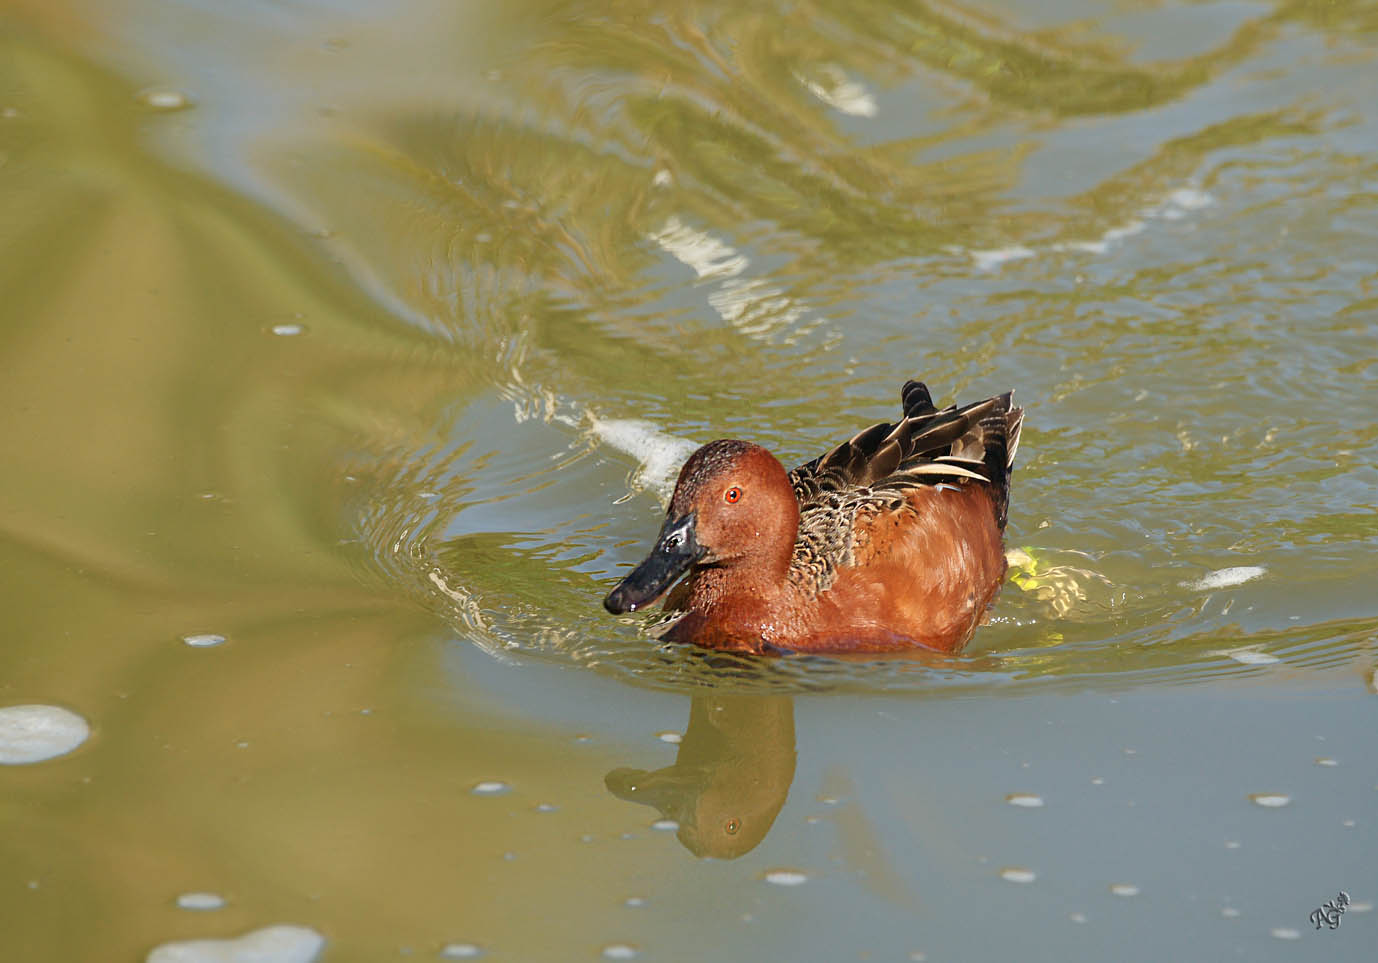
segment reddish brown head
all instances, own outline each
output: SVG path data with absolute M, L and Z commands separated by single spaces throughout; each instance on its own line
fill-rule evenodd
M 695 567 L 747 567 L 754 577 L 769 576 L 784 577 L 797 535 L 799 507 L 784 467 L 768 450 L 743 441 L 718 440 L 698 449 L 684 464 L 661 531 L 650 555 L 607 596 L 604 607 L 616 614 L 633 611 L 655 600 L 682 575 Z

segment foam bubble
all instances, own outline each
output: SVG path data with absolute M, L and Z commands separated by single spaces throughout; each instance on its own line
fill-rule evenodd
M 1207 192 L 1192 188 L 1180 188 L 1171 192 L 1167 199 L 1169 203 L 1184 210 L 1197 210 L 1209 206 L 1214 202 L 1212 197 Z
M 1035 250 L 1023 245 L 1013 245 L 1002 248 L 985 250 L 974 250 L 969 252 L 979 270 L 990 270 L 1012 261 L 1026 259 L 1035 256 Z
M 61 707 L 46 705 L 18 705 L 0 708 L 0 764 L 18 765 L 39 762 L 67 754 L 89 739 L 90 727 L 84 718 Z
M 181 941 L 162 944 L 149 953 L 145 963 L 312 963 L 325 945 L 325 939 L 314 930 L 300 925 L 280 924 L 249 932 L 237 938 Z
M 862 83 L 851 79 L 839 68 L 833 65 L 828 65 L 818 69 L 823 82 L 810 80 L 796 73 L 795 78 L 821 101 L 842 113 L 859 117 L 874 117 L 878 112 L 878 105 L 874 97 Z
M 1239 585 L 1265 575 L 1266 569 L 1261 566 L 1238 566 L 1225 568 L 1213 571 L 1198 580 L 1183 582 L 1182 586 L 1198 591 L 1206 591 Z
M 165 112 L 170 112 L 184 109 L 191 106 L 191 99 L 184 93 L 175 89 L 163 88 L 151 88 L 140 93 L 139 98 L 144 105 L 152 109 Z
M 1207 654 L 1227 657 L 1241 664 L 1248 665 L 1267 665 L 1282 662 L 1279 657 L 1268 653 L 1259 651 L 1252 647 L 1242 647 L 1237 649 L 1221 650 L 1213 650 Z

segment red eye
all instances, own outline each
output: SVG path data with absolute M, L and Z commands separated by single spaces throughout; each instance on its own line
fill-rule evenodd
M 736 487 L 731 487 L 724 494 L 724 499 L 729 503 L 737 503 L 741 497 L 742 493 L 740 489 Z

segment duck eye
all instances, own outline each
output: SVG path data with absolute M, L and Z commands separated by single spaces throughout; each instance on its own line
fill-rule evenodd
M 731 817 L 726 820 L 724 827 L 725 832 L 729 835 L 735 835 L 738 831 L 740 827 L 739 820 L 734 817 Z
M 724 494 L 725 501 L 729 503 L 734 503 L 738 502 L 742 494 L 741 489 L 737 487 L 730 487 Z

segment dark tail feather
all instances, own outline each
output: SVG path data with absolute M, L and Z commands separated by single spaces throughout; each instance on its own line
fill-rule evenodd
M 984 463 L 985 471 L 990 480 L 995 503 L 998 523 L 1003 530 L 1006 524 L 1009 500 L 1009 492 L 1014 460 L 1022 427 L 1023 409 L 1012 406 L 1012 391 L 997 397 L 997 406 L 980 421 L 984 445 Z
M 905 418 L 912 418 L 935 413 L 939 410 L 933 404 L 929 390 L 923 382 L 908 380 L 901 390 L 902 408 Z

